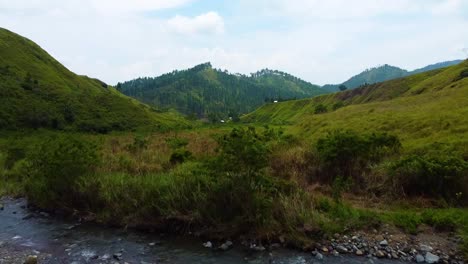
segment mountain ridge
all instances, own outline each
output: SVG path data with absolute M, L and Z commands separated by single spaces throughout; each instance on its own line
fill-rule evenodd
M 322 86 L 322 88 L 330 92 L 334 92 L 339 91 L 342 85 L 348 89 L 354 89 L 364 85 L 377 83 L 395 79 L 410 76 L 416 74 L 447 67 L 455 65 L 464 61 L 462 60 L 450 60 L 452 61 L 447 61 L 435 63 L 430 65 L 410 71 L 401 68 L 387 64 L 367 69 L 362 72 L 358 74 L 353 76 L 344 82 L 340 84 L 327 84 Z
M 305 98 L 327 93 L 321 87 L 281 71 L 265 69 L 253 73 L 249 76 L 241 74 L 232 74 L 225 70 L 216 69 L 208 62 L 193 67 L 185 70 L 177 70 L 153 78 L 149 77 L 140 78 L 117 84 L 117 89 L 125 94 L 155 107 L 164 108 L 174 108 L 187 115 L 195 115 L 200 118 L 207 117 L 214 120 L 229 117 L 234 117 L 251 111 L 266 102 L 288 100 L 286 99 Z

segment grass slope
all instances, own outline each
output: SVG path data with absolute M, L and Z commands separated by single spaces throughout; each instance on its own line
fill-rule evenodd
M 107 132 L 113 130 L 128 130 L 140 128 L 155 129 L 161 129 L 188 124 L 180 116 L 174 113 L 162 113 L 154 111 L 149 107 L 125 96 L 101 81 L 84 76 L 77 75 L 67 69 L 32 41 L 0 27 L 0 129 L 6 129 L 13 130 L 25 128 L 46 128 L 101 132 Z
M 361 73 L 352 77 L 348 80 L 341 84 L 345 86 L 349 89 L 354 89 L 368 84 L 372 84 L 400 78 L 409 76 L 420 73 L 426 72 L 451 66 L 456 65 L 462 62 L 462 60 L 455 60 L 451 61 L 447 61 L 434 64 L 412 71 L 408 71 L 397 67 L 385 64 L 385 65 L 368 69 Z M 326 85 L 322 87 L 322 88 L 328 91 L 333 92 L 339 91 L 339 85 Z
M 244 122 L 256 122 L 283 125 L 292 125 L 290 129 L 307 137 L 316 138 L 333 129 L 346 128 L 361 131 L 378 130 L 396 133 L 410 149 L 423 146 L 435 142 L 444 142 L 453 145 L 467 153 L 468 145 L 468 118 L 468 78 L 462 78 L 468 73 L 468 60 L 458 65 L 381 83 L 339 93 L 320 96 L 310 99 L 298 100 L 266 105 L 247 115 L 242 118 Z M 328 112 L 320 114 L 314 113 L 318 104 L 326 107 Z

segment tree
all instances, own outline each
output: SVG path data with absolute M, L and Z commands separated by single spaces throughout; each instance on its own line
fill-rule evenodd
M 327 111 L 326 105 L 325 107 L 323 104 L 319 104 L 315 106 L 315 108 L 314 113 L 317 114 L 326 113 Z
M 347 86 L 346 86 L 342 84 L 342 85 L 339 86 L 339 90 L 342 91 L 344 91 L 348 89 Z

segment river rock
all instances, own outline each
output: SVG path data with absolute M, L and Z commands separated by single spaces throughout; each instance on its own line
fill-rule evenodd
M 388 241 L 387 240 L 383 240 L 379 242 L 379 245 L 384 247 L 388 246 Z
M 212 248 L 213 246 L 212 242 L 210 241 L 206 241 L 208 242 L 203 243 L 203 246 L 206 248 Z
M 328 248 L 324 246 L 324 247 L 321 248 L 322 252 L 327 253 L 329 252 L 329 249 Z
M 227 241 L 220 246 L 219 249 L 224 250 L 224 251 L 228 250 L 232 247 L 233 243 L 232 242 L 228 240 L 229 241 Z
M 120 253 L 117 253 L 113 254 L 114 259 L 118 260 L 122 260 L 122 253 L 118 252 Z
M 316 259 L 319 260 L 323 260 L 324 257 L 321 253 L 317 252 L 317 254 L 315 256 Z
M 358 250 L 354 253 L 358 256 L 363 256 L 364 254 L 364 252 L 360 250 Z
M 4 210 L 4 205 L 2 204 L 0 204 L 0 210 Z
M 426 263 L 432 264 L 433 263 L 438 263 L 440 259 L 438 256 L 433 254 L 429 252 L 427 252 L 425 256 L 425 259 Z
M 425 262 L 425 259 L 422 255 L 418 254 L 419 255 L 416 255 L 415 259 L 417 263 L 421 263 Z
M 339 253 L 343 254 L 348 253 L 348 249 L 345 247 L 341 245 L 340 245 L 336 247 L 336 249 Z
M 28 256 L 24 263 L 25 264 L 37 264 L 38 262 L 38 257 L 35 255 L 32 255 Z
M 386 255 L 383 251 L 379 250 L 375 253 L 376 255 L 376 257 L 380 258 L 384 258 Z
M 434 249 L 430 246 L 423 244 L 420 245 L 420 250 L 424 252 L 432 252 L 433 250 Z

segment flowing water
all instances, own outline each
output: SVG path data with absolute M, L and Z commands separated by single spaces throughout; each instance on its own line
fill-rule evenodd
M 0 210 L 0 240 L 19 248 L 31 249 L 52 254 L 52 259 L 47 263 L 107 263 L 124 262 L 141 264 L 148 263 L 166 263 L 177 264 L 198 263 L 209 264 L 260 263 L 289 263 L 293 264 L 312 263 L 372 263 L 376 264 L 393 263 L 400 263 L 395 261 L 361 258 L 349 256 L 327 257 L 323 260 L 317 260 L 309 253 L 305 253 L 292 250 L 281 249 L 270 252 L 251 252 L 238 245 L 234 245 L 234 248 L 225 252 L 204 248 L 199 240 L 187 238 L 176 238 L 153 234 L 149 234 L 133 231 L 124 231 L 120 229 L 107 228 L 100 226 L 76 223 L 58 219 L 54 219 L 44 214 L 32 214 L 25 208 L 26 202 L 22 200 L 3 200 L 4 210 Z

